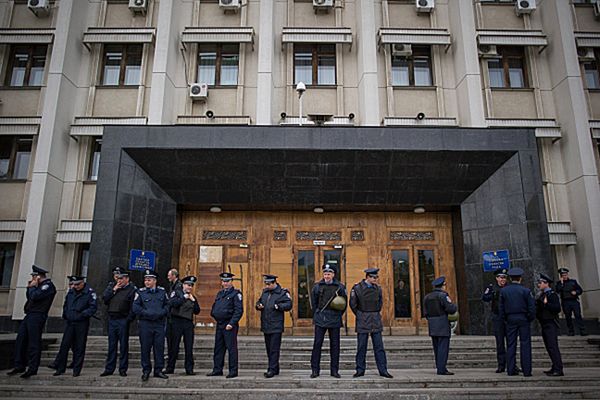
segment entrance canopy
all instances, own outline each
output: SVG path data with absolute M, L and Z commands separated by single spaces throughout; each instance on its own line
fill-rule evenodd
M 225 210 L 311 210 L 316 206 L 323 206 L 327 211 L 380 210 L 412 209 L 416 203 L 437 208 L 459 205 L 506 161 L 513 155 L 515 151 L 476 151 L 364 149 L 326 150 L 304 149 L 180 149 L 134 148 L 125 150 L 145 172 L 178 204 L 187 207 L 207 210 L 211 205 L 219 205 Z

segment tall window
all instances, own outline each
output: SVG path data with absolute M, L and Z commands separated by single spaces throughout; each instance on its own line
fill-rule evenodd
M 77 262 L 74 273 L 79 276 L 87 277 L 88 275 L 89 258 L 90 250 L 89 252 L 90 247 L 89 243 L 84 243 L 79 246 L 78 256 L 76 262 Z
M 206 83 L 211 86 L 236 86 L 238 83 L 239 57 L 239 44 L 200 44 L 198 49 L 197 76 L 198 82 Z
M 593 54 L 593 58 L 586 59 L 586 60 L 581 62 L 582 73 L 584 77 L 585 85 L 587 89 L 600 89 L 600 59 L 598 50 L 595 49 L 591 50 L 591 54 Z M 587 49 L 581 49 L 577 51 L 579 51 L 587 53 Z
M 495 88 L 524 88 L 528 87 L 528 82 L 526 68 L 524 47 L 503 47 L 497 46 L 498 58 L 487 59 L 487 63 L 490 83 L 490 87 Z
M 11 287 L 10 285 L 14 263 L 16 245 L 14 244 L 0 243 L 0 287 L 5 288 Z
M 90 155 L 89 166 L 88 180 L 97 181 L 100 161 L 101 148 L 102 142 L 101 138 L 92 138 L 92 146 Z
M 139 85 L 141 81 L 142 45 L 138 44 L 123 45 L 119 44 L 106 44 L 104 48 L 101 85 L 110 86 L 132 86 Z
M 6 85 L 14 87 L 33 87 L 42 86 L 47 49 L 46 45 L 34 45 L 29 46 L 14 46 L 11 50 L 6 77 Z
M 412 55 L 404 56 L 398 56 L 392 55 L 392 86 L 432 86 L 431 48 L 428 46 L 412 46 Z
M 11 179 L 24 180 L 28 178 L 28 169 L 31 157 L 32 141 L 33 141 L 31 137 L 0 136 L 0 179 L 5 180 Z
M 302 82 L 308 85 L 336 85 L 336 49 L 335 44 L 296 44 L 294 47 L 294 80 L 295 84 Z

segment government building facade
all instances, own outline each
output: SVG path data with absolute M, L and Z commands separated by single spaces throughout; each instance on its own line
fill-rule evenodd
M 293 296 L 294 307 L 285 320 L 288 334 L 311 334 L 312 309 L 309 294 L 325 262 L 335 267 L 339 279 L 350 287 L 364 277 L 363 268 L 379 266 L 385 301 L 383 315 L 386 335 L 411 335 L 427 333 L 421 306 L 435 276 L 446 275 L 450 296 L 459 304 L 461 333 L 482 335 L 490 331 L 489 311 L 480 299 L 483 288 L 494 279 L 490 269 L 507 255 L 509 265 L 523 267 L 528 287 L 541 272 L 557 277 L 556 268 L 566 266 L 584 287 L 582 305 L 585 318 L 598 320 L 600 311 L 600 267 L 600 5 L 588 0 L 155 0 L 0 0 L 0 331 L 12 331 L 23 315 L 25 289 L 33 263 L 49 270 L 59 292 L 50 314 L 49 331 L 58 331 L 68 275 L 83 274 L 94 289 L 103 291 L 115 265 L 130 268 L 134 283 L 142 286 L 142 273 L 131 256 L 137 254 L 159 273 L 163 286 L 170 267 L 199 278 L 196 289 L 202 310 L 195 322 L 199 333 L 213 330 L 210 307 L 219 286 L 218 273 L 231 270 L 244 295 L 245 315 L 240 323 L 242 334 L 259 334 L 260 316 L 253 306 L 262 288 L 262 273 L 274 273 Z M 353 333 L 354 316 L 346 312 L 347 334 Z M 92 321 L 93 332 L 103 333 L 103 321 Z

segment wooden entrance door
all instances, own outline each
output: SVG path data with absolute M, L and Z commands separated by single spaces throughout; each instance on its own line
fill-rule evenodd
M 294 252 L 293 285 L 295 290 L 292 290 L 295 306 L 293 310 L 294 319 L 296 327 L 310 327 L 312 324 L 312 318 L 316 305 L 311 302 L 311 293 L 314 286 L 322 277 L 321 266 L 327 263 L 332 266 L 336 273 L 337 278 L 345 283 L 345 273 L 343 252 L 343 248 L 336 248 L 329 246 L 298 246 Z

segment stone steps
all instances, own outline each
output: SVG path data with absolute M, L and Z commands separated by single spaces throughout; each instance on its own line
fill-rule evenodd
M 290 399 L 294 398 L 347 400 L 352 399 L 465 399 L 543 399 L 550 395 L 555 398 L 566 399 L 595 399 L 600 388 L 600 368 L 593 368 L 567 370 L 567 376 L 554 378 L 545 377 L 539 369 L 534 370 L 534 376 L 529 379 L 521 376 L 511 377 L 486 370 L 472 369 L 459 371 L 453 376 L 437 376 L 431 369 L 391 371 L 395 379 L 384 379 L 369 371 L 364 378 L 353 379 L 348 371 L 342 373 L 342 379 L 335 379 L 326 375 L 315 379 L 308 379 L 309 370 L 295 371 L 282 370 L 281 375 L 272 379 L 263 379 L 261 370 L 242 370 L 239 377 L 234 380 L 216 377 L 173 375 L 167 380 L 152 378 L 147 382 L 141 382 L 139 369 L 131 368 L 128 377 L 115 376 L 99 378 L 100 369 L 85 368 L 81 377 L 75 378 L 68 375 L 53 377 L 50 371 L 40 371 L 39 375 L 28 380 L 26 385 L 19 377 L 0 376 L 0 398 L 77 398 L 100 399 L 180 399 L 184 396 L 193 396 L 198 399 Z

